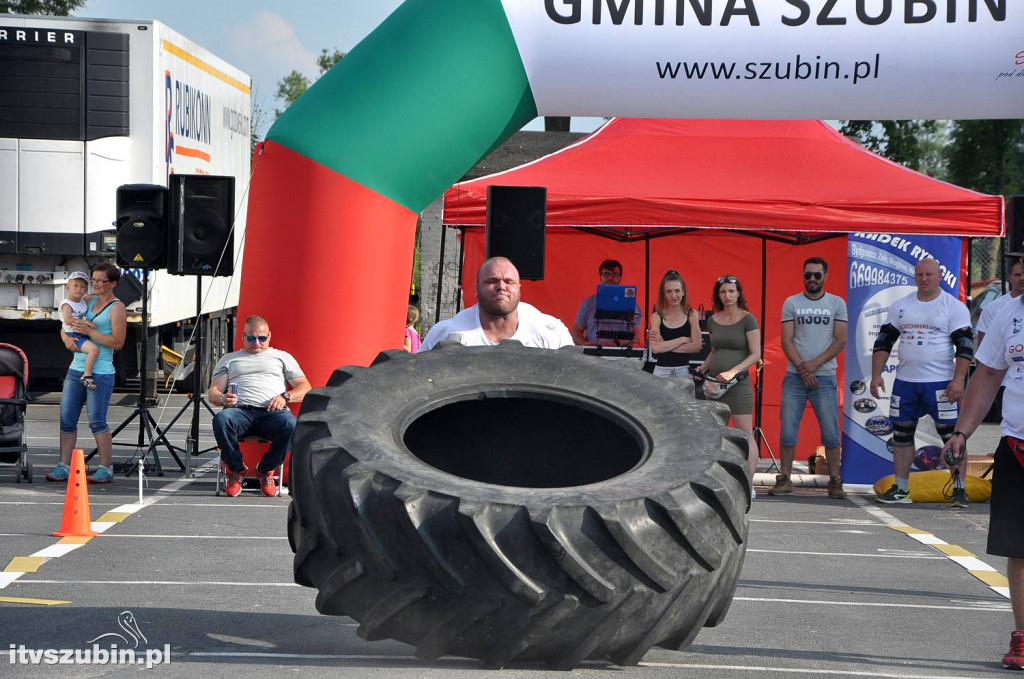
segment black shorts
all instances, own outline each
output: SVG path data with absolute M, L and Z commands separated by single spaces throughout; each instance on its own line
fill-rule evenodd
M 1007 440 L 1003 436 L 995 453 L 990 506 L 990 522 L 987 549 L 989 554 L 1013 558 L 1024 558 L 1024 468 L 1009 448 Z

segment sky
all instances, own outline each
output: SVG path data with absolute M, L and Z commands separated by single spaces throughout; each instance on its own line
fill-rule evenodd
M 380 24 L 401 4 L 403 0 L 294 0 L 288 2 L 258 0 L 87 0 L 85 7 L 74 12 L 72 16 L 114 19 L 145 19 L 158 20 L 249 74 L 253 80 L 253 99 L 268 112 L 265 128 L 272 122 L 274 108 L 282 105 L 274 99 L 278 81 L 294 69 L 313 79 L 318 75 L 316 59 L 321 49 L 349 51 Z M 600 124 L 601 119 L 573 118 L 573 131 L 590 131 Z M 534 121 L 525 129 L 543 129 L 541 121 Z

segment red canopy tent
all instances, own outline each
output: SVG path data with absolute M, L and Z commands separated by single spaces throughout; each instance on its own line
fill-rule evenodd
M 523 299 L 572 325 L 580 299 L 594 292 L 599 261 L 611 257 L 624 263 L 624 283 L 636 285 L 649 313 L 663 271 L 677 268 L 687 281 L 690 303 L 711 308 L 710 293 L 715 278 L 726 273 L 739 276 L 751 310 L 762 325 L 765 362 L 763 429 L 773 448 L 777 442 L 779 394 L 786 361 L 778 341 L 781 306 L 786 297 L 802 290 L 799 272 L 807 256 L 822 256 L 831 264 L 827 290 L 846 297 L 846 239 L 836 237 L 850 232 L 917 233 L 993 238 L 1003 234 L 1003 198 L 974 192 L 922 175 L 865 150 L 820 121 L 614 119 L 577 144 L 522 166 L 453 186 L 444 195 L 442 223 L 463 230 L 465 304 L 474 304 L 474 274 L 483 259 L 487 185 L 547 186 L 546 279 L 523 283 Z M 813 451 L 818 439 L 812 418 L 805 418 L 806 430 L 801 432 L 800 459 Z

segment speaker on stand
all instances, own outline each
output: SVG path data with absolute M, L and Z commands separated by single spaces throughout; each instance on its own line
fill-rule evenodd
M 149 269 L 164 268 L 166 261 L 166 220 L 167 188 L 158 185 L 134 184 L 120 186 L 116 192 L 117 231 L 116 262 L 119 267 L 140 268 L 143 273 L 140 293 L 142 302 L 141 349 L 139 396 L 135 410 L 112 431 L 112 440 L 135 419 L 139 418 L 139 430 L 136 445 L 137 451 L 146 450 L 135 464 L 130 460 L 120 467 L 130 475 L 137 466 L 141 466 L 150 452 L 154 453 L 154 465 L 159 476 L 164 474 L 155 449 L 158 444 L 163 444 L 182 470 L 186 469 L 177 454 L 178 448 L 171 444 L 148 410 L 147 397 L 148 388 L 149 330 L 148 315 Z M 90 458 L 98 451 L 94 448 L 86 459 Z
M 144 269 L 161 268 L 165 265 L 167 188 L 158 185 L 135 184 L 120 186 L 116 191 L 116 231 L 117 235 L 116 262 L 119 267 L 140 268 Z
M 545 263 L 546 191 L 546 187 L 494 186 L 488 186 L 485 245 L 486 258 L 501 256 L 507 257 L 516 267 L 522 280 L 543 280 Z
M 167 425 L 168 432 L 181 416 L 191 408 L 192 412 L 190 427 L 186 440 L 186 475 L 191 475 L 191 458 L 215 449 L 216 445 L 201 451 L 199 445 L 200 406 L 205 407 L 212 417 L 216 413 L 203 396 L 203 368 L 206 358 L 202 313 L 202 276 L 231 276 L 233 272 L 233 226 L 235 209 L 234 188 L 235 177 L 225 176 L 171 174 L 169 180 L 170 205 L 167 244 L 168 273 L 176 275 L 196 275 L 196 323 L 193 337 L 195 349 L 189 399 Z
M 169 180 L 169 224 L 167 244 L 167 268 L 169 273 L 179 275 L 231 276 L 233 272 L 233 257 L 234 253 L 232 228 L 235 208 L 234 191 L 234 177 L 226 176 L 171 174 Z

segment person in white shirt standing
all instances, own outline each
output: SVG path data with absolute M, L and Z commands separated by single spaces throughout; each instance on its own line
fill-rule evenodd
M 984 340 L 977 353 L 977 368 L 964 395 L 962 411 L 952 436 L 943 449 L 944 457 L 949 462 L 966 458 L 966 441 L 974 432 L 987 412 L 1001 383 L 1005 386 L 1002 408 L 1001 441 L 995 453 L 987 550 L 989 554 L 1007 557 L 1007 576 L 1015 629 L 1011 633 L 1010 649 L 1001 662 L 1006 669 L 1024 670 L 1024 297 L 1018 296 L 1000 307 L 991 320 Z M 1014 266 L 1024 268 L 1024 253 L 1012 253 L 1018 258 Z
M 805 260 L 803 273 L 804 291 L 788 298 L 784 303 L 782 315 L 782 348 L 788 360 L 787 371 L 782 384 L 780 452 L 780 473 L 768 495 L 787 495 L 793 492 L 791 476 L 800 424 L 806 404 L 810 402 L 819 425 L 822 445 L 825 449 L 829 475 L 828 497 L 839 499 L 846 497 L 840 472 L 841 445 L 839 423 L 837 368 L 836 357 L 845 349 L 848 315 L 844 299 L 823 290 L 828 274 L 828 263 L 818 256 Z
M 895 301 L 889 308 L 887 320 L 880 330 L 873 349 L 870 391 L 876 399 L 885 391 L 881 374 L 896 341 L 900 342 L 899 360 L 890 401 L 890 418 L 893 428 L 895 482 L 888 491 L 876 497 L 877 502 L 889 504 L 908 504 L 912 502 L 909 492 L 909 476 L 915 453 L 915 435 L 918 419 L 927 414 L 934 420 L 937 432 L 945 443 L 952 435 L 958 414 L 958 403 L 964 391 L 966 376 L 973 357 L 973 338 L 969 311 L 965 305 L 941 289 L 941 270 L 936 259 L 923 259 L 915 267 L 916 291 Z M 954 478 L 953 507 L 966 507 L 968 503 L 964 483 L 964 461 L 959 466 L 950 470 Z
M 1009 277 L 1010 291 L 987 304 L 980 316 L 976 329 L 977 346 L 980 347 L 984 339 L 985 335 L 1003 307 L 1016 301 L 1024 294 L 1024 258 L 1011 259 L 1009 270 Z M 1017 253 L 1010 253 L 1011 257 Z
M 478 272 L 476 287 L 477 304 L 462 311 L 452 318 L 432 326 L 418 352 L 429 351 L 443 340 L 456 341 L 466 346 L 493 346 L 507 339 L 515 340 L 527 347 L 554 349 L 575 344 L 565 325 L 559 319 L 542 313 L 534 307 L 521 301 L 521 286 L 518 270 L 506 257 L 493 257 L 484 262 Z

